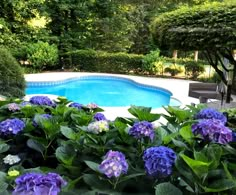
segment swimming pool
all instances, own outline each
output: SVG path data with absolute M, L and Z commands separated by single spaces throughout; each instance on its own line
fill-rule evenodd
M 146 85 L 136 82 L 131 79 L 124 78 L 112 76 L 81 76 L 60 81 L 50 82 L 28 82 L 26 92 L 27 95 L 36 94 L 49 94 L 53 95 L 64 96 L 71 100 L 75 102 L 81 103 L 85 105 L 92 102 L 105 107 L 120 107 L 133 105 L 140 106 L 146 106 L 156 108 L 162 107 L 164 105 L 176 105 L 180 104 L 179 100 L 171 99 L 172 93 L 164 88 L 156 87 L 150 85 Z

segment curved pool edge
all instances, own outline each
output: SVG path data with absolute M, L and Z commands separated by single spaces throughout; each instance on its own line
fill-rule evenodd
M 127 82 L 131 82 L 133 84 L 138 87 L 146 87 L 151 89 L 160 90 L 165 93 L 169 95 L 171 98 L 173 95 L 173 93 L 169 90 L 160 86 L 157 86 L 149 84 L 145 84 L 137 81 L 131 78 L 127 78 L 122 76 L 114 75 L 108 75 L 95 74 L 91 75 L 82 75 L 74 76 L 70 78 L 61 79 L 59 80 L 41 81 L 27 81 L 27 87 L 31 87 L 50 86 L 54 86 L 67 83 L 73 81 L 80 80 L 78 79 L 85 80 L 90 78 L 94 78 L 113 79 L 122 80 Z

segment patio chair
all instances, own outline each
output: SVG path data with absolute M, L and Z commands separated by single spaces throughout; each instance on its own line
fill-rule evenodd
M 218 84 L 216 83 L 190 83 L 189 86 L 189 94 L 187 94 L 191 97 L 198 98 L 201 104 L 202 103 L 207 103 L 207 100 L 210 99 L 216 99 L 220 100 L 222 99 L 222 95 L 219 91 L 218 88 Z

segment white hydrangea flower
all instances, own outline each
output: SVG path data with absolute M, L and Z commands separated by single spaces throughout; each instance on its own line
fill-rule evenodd
M 19 111 L 20 109 L 19 105 L 15 103 L 12 103 L 8 104 L 8 107 L 9 111 L 16 112 L 14 111 Z
M 87 104 L 87 106 L 88 108 L 93 109 L 98 108 L 98 105 L 94 103 L 91 103 Z
M 100 133 L 104 131 L 108 131 L 109 130 L 109 126 L 108 121 L 104 120 L 99 120 L 101 121 L 96 121 L 89 124 L 87 130 L 89 132 L 96 134 Z
M 7 155 L 4 159 L 3 157 L 3 162 L 6 164 L 12 165 L 17 163 L 21 160 L 18 155 L 12 155 L 11 154 Z

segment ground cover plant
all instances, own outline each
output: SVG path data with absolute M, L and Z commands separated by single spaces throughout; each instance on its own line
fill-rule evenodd
M 79 103 L 68 101 L 65 97 L 60 97 L 54 101 L 45 96 L 34 96 L 28 102 L 20 99 L 9 99 L 0 102 L 0 156 L 1 160 L 0 169 L 0 194 L 12 194 L 16 195 L 43 194 L 47 195 L 66 194 L 170 194 L 234 194 L 236 189 L 235 170 L 236 155 L 235 144 L 235 135 L 233 126 L 228 127 L 227 114 L 200 105 L 196 107 L 190 106 L 183 108 L 166 106 L 166 114 L 151 113 L 151 108 L 131 106 L 128 111 L 134 116 L 130 118 L 117 117 L 114 121 L 107 120 L 102 111 L 96 104 L 83 105 Z M 168 122 L 164 124 L 157 121 L 163 116 Z

